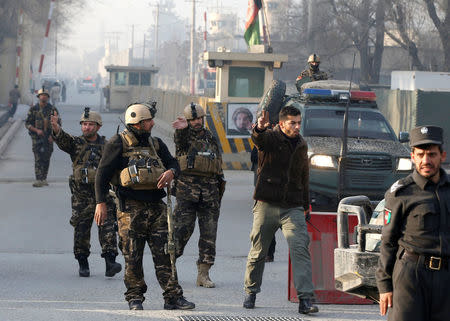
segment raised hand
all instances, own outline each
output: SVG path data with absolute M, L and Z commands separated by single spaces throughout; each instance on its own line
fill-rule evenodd
M 186 119 L 183 117 L 178 117 L 172 124 L 173 128 L 178 129 L 183 129 L 187 127 L 188 127 L 188 123 Z
M 51 115 L 50 121 L 51 123 L 52 129 L 55 134 L 58 134 L 60 130 L 59 121 L 59 116 L 56 112 L 55 114 Z
M 269 117 L 269 113 L 266 111 L 262 111 L 262 115 L 258 118 L 257 127 L 259 130 L 263 130 L 269 127 L 270 125 Z

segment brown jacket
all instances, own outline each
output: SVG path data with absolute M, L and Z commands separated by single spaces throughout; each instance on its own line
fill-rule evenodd
M 267 129 L 263 131 L 258 131 L 255 126 L 252 135 L 252 139 L 258 149 L 258 161 L 257 180 L 254 195 L 254 199 L 270 203 L 282 207 L 289 208 L 302 206 L 305 210 L 309 208 L 309 171 L 307 151 L 308 147 L 306 142 L 301 135 L 297 139 L 297 143 L 295 149 L 288 138 L 282 132 L 278 125 L 273 129 Z

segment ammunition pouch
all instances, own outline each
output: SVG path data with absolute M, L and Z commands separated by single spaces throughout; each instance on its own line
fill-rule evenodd
M 204 152 L 199 152 L 195 154 L 184 155 L 177 157 L 182 173 L 185 173 L 204 176 L 210 176 L 217 175 L 221 173 L 221 162 L 214 153 Z
M 95 183 L 96 169 L 94 168 L 90 168 L 84 167 L 81 165 L 74 167 L 73 171 L 73 175 L 75 182 L 79 183 L 88 184 L 93 184 Z
M 142 190 L 157 189 L 158 178 L 165 172 L 165 168 L 155 164 L 145 167 L 141 167 L 136 164 L 134 164 L 120 171 L 120 184 L 121 186 L 137 190 Z
M 44 128 L 44 121 L 40 119 L 37 119 L 36 118 L 34 127 L 38 129 L 43 130 Z
M 121 170 L 119 175 L 120 186 L 138 190 L 148 190 L 157 189 L 157 183 L 159 178 L 166 170 L 162 162 L 157 153 L 159 146 L 157 139 L 150 137 L 149 142 L 149 147 L 137 147 L 138 141 L 133 134 L 126 130 L 120 135 L 123 143 L 123 157 L 128 157 L 129 159 L 128 167 Z

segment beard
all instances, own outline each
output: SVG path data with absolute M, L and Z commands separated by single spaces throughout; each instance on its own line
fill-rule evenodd
M 85 138 L 91 138 L 95 136 L 96 134 L 96 132 L 94 131 L 92 132 L 84 132 L 83 135 Z

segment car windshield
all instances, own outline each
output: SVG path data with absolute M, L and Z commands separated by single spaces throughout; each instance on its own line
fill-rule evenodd
M 356 138 L 393 140 L 397 139 L 394 133 L 383 116 L 377 112 L 365 111 L 349 111 L 348 130 L 348 137 Z M 303 118 L 304 120 L 303 136 L 342 137 L 343 131 L 343 126 L 344 110 L 316 109 L 307 109 Z

